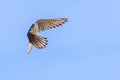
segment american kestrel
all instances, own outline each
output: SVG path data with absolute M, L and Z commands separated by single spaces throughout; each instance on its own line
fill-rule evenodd
M 39 36 L 38 35 L 39 32 L 49 29 L 55 28 L 65 23 L 66 21 L 67 23 L 67 18 L 59 18 L 55 19 L 42 19 L 38 20 L 33 24 L 31 26 L 27 34 L 29 41 L 29 43 L 27 52 L 28 56 L 32 48 L 32 46 L 33 46 L 39 49 L 45 48 L 47 44 L 48 41 L 47 38 Z

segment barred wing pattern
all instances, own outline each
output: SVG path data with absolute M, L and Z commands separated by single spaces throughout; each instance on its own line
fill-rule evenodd
M 60 18 L 56 19 L 41 19 L 35 22 L 37 23 L 39 27 L 39 31 L 43 31 L 47 29 L 51 29 L 59 26 L 65 23 L 66 21 L 67 23 L 67 18 Z
M 43 31 L 45 30 L 54 28 L 63 24 L 66 22 L 67 22 L 67 18 L 59 18 L 57 19 L 43 19 L 37 20 L 35 24 L 32 24 L 32 25 L 29 30 L 27 34 L 29 41 L 28 49 L 27 53 L 29 54 L 32 48 L 32 46 L 37 47 L 35 48 L 41 49 L 45 47 L 46 47 L 48 41 L 47 38 L 42 37 L 37 35 L 38 32 Z

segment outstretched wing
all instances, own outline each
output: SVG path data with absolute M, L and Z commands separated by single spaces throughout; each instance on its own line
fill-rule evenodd
M 67 18 L 60 18 L 56 19 L 41 19 L 36 21 L 37 25 L 38 23 L 39 31 L 43 31 L 47 29 L 51 29 L 59 26 L 60 25 L 65 24 L 63 23 L 67 22 Z

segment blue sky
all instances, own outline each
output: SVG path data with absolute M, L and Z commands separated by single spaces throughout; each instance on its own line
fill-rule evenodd
M 0 80 L 120 80 L 120 75 L 119 77 L 120 71 L 120 0 L 18 0 L 2 0 L 0 3 L 0 35 L 0 45 L 1 43 L 0 50 Z M 26 34 L 32 23 L 39 19 L 48 18 L 60 18 L 63 17 L 68 18 L 68 22 L 60 27 L 51 30 L 47 30 L 39 34 L 42 36 L 48 38 L 48 46 L 44 49 L 40 50 L 40 49 L 33 48 L 29 56 L 27 54 L 28 40 Z

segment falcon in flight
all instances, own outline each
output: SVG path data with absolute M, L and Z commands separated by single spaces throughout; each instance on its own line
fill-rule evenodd
M 58 18 L 56 19 L 42 19 L 38 20 L 33 24 L 31 26 L 27 34 L 29 42 L 29 43 L 27 52 L 28 56 L 32 48 L 32 46 L 37 47 L 35 48 L 41 49 L 46 47 L 48 41 L 47 38 L 39 36 L 38 35 L 39 32 L 49 29 L 55 28 L 65 23 L 66 21 L 67 23 L 67 18 Z

